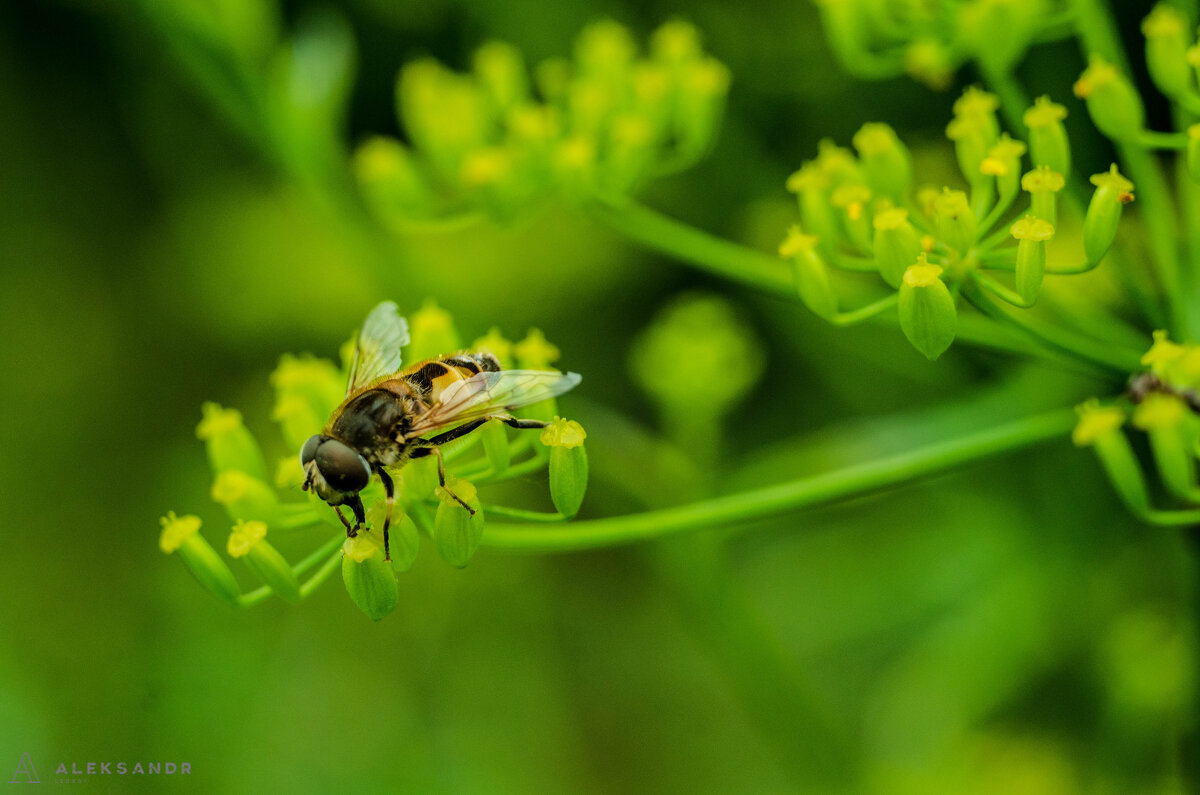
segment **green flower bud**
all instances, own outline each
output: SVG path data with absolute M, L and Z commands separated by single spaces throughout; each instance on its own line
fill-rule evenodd
M 912 176 L 911 157 L 907 149 L 900 141 L 891 127 L 880 123 L 870 123 L 862 126 L 853 138 L 853 142 L 860 155 L 868 183 L 874 192 L 898 200 L 903 197 L 911 184 Z
M 954 143 L 956 156 L 960 170 L 970 182 L 980 181 L 980 167 L 992 144 L 988 137 L 989 125 L 978 117 L 955 117 L 947 126 L 945 131 L 946 137 Z
M 473 79 L 452 72 L 434 60 L 426 58 L 411 62 L 402 67 L 397 84 L 397 100 L 400 116 L 415 147 L 424 154 L 442 176 L 452 181 L 457 181 L 463 157 L 466 153 L 486 146 L 495 123 L 492 104 L 483 87 Z
M 966 253 L 975 241 L 977 229 L 976 217 L 964 192 L 946 188 L 935 201 L 935 222 L 939 237 L 946 245 L 962 254 Z
M 1045 8 L 1040 0 L 1023 0 L 1016 2 L 1009 0 L 979 0 L 962 6 L 959 24 L 962 39 L 981 63 L 998 72 L 1008 71 L 1023 55 L 1037 32 Z
M 393 477 L 398 475 L 401 481 L 401 490 L 405 500 L 423 500 L 429 497 L 437 487 L 438 483 L 437 476 L 436 459 L 432 456 L 406 462 L 402 469 L 392 472 Z
M 955 102 L 953 106 L 953 112 L 956 118 L 967 119 L 978 122 L 984 131 L 986 140 L 989 147 L 999 139 L 1001 130 L 997 114 L 999 106 L 999 100 L 997 96 L 981 89 L 977 86 L 969 86 Z
M 696 60 L 702 53 L 700 34 L 693 25 L 680 19 L 672 19 L 655 30 L 651 37 L 650 48 L 655 60 L 668 65 L 677 65 Z
M 1057 194 L 1065 185 L 1065 180 L 1062 174 L 1052 171 L 1048 166 L 1040 166 L 1022 176 L 1021 187 L 1030 194 L 1032 215 L 1045 220 L 1053 226 L 1057 223 Z
M 419 310 L 411 315 L 409 319 L 411 341 L 405 352 L 407 360 L 416 361 L 441 355 L 459 350 L 461 346 L 460 339 L 450 313 L 439 307 L 432 298 L 427 298 Z
M 1107 252 L 1115 238 L 1123 207 L 1134 200 L 1134 185 L 1118 172 L 1116 164 L 1113 164 L 1108 172 L 1092 176 L 1090 180 L 1096 189 L 1086 211 L 1083 232 L 1085 252 L 1089 263 L 1098 263 Z
M 828 197 L 830 178 L 814 161 L 805 164 L 788 178 L 786 188 L 797 195 L 799 204 L 801 223 L 821 241 L 830 244 L 838 238 L 838 226 L 837 217 Z
M 328 416 L 344 397 L 346 376 L 330 361 L 309 356 L 293 356 L 285 353 L 269 378 L 277 396 L 271 418 L 279 423 L 285 439 L 292 449 L 298 450 L 309 437 L 320 432 Z
M 1145 127 L 1145 111 L 1139 95 L 1128 79 L 1118 71 L 1116 67 L 1096 55 L 1092 55 L 1088 67 L 1074 85 L 1074 91 L 1077 97 L 1085 100 L 1089 114 L 1097 128 L 1113 140 L 1133 140 Z
M 952 82 L 955 68 L 955 55 L 944 43 L 934 38 L 919 38 L 910 43 L 904 54 L 904 70 L 914 79 L 938 91 L 948 88 Z
M 236 558 L 243 558 L 255 575 L 274 590 L 280 597 L 291 603 L 298 603 L 301 598 L 298 580 L 293 570 L 282 556 L 265 538 L 268 526 L 262 521 L 239 521 L 233 529 L 227 543 L 227 551 L 230 556 Z
M 227 470 L 217 474 L 211 489 L 211 498 L 225 508 L 231 519 L 255 519 L 263 521 L 275 521 L 278 509 L 278 495 L 270 485 L 239 470 Z
M 380 220 L 400 225 L 406 219 L 426 217 L 435 213 L 437 202 L 429 183 L 409 149 L 398 140 L 377 136 L 369 139 L 356 150 L 353 161 L 353 168 L 360 189 L 367 204 Z
M 541 431 L 540 442 L 551 447 L 549 465 L 549 482 L 552 501 L 559 513 L 572 518 L 579 512 L 586 490 L 588 477 L 588 465 L 584 441 L 586 433 L 579 423 L 556 417 L 553 423 Z
M 1005 133 L 989 150 L 987 156 L 980 162 L 980 174 L 995 177 L 1001 203 L 1008 203 L 1015 197 L 1019 189 L 1021 170 L 1021 158 L 1027 149 L 1022 142 L 1012 139 Z
M 840 211 L 840 218 L 844 232 L 854 245 L 861 248 L 870 248 L 871 244 L 870 223 L 867 210 L 872 198 L 870 189 L 866 185 L 859 183 L 846 183 L 836 188 L 830 196 L 830 204 Z
M 1195 182 L 1200 183 L 1200 124 L 1193 124 L 1187 129 L 1188 137 L 1188 143 L 1186 153 L 1186 163 L 1189 176 Z
M 490 353 L 496 357 L 503 368 L 511 368 L 513 364 L 513 343 L 503 336 L 499 328 L 494 326 L 484 336 L 477 339 L 471 345 L 470 350 L 477 353 L 482 352 Z
M 451 566 L 462 568 L 467 565 L 478 547 L 484 528 L 484 516 L 479 503 L 475 487 L 467 481 L 448 476 L 447 488 L 475 510 L 474 516 L 469 512 L 443 488 L 436 489 L 441 502 L 435 516 L 433 539 L 440 555 Z
M 1027 304 L 1032 304 L 1036 299 L 1042 283 L 1045 271 L 1047 241 L 1054 236 L 1054 227 L 1046 221 L 1028 214 L 1011 226 L 1011 235 L 1019 241 L 1016 255 L 1015 278 L 1017 292 Z
M 345 587 L 352 600 L 362 612 L 374 621 L 378 621 L 390 614 L 398 604 L 399 598 L 398 585 L 394 571 L 384 559 L 381 538 L 372 533 L 361 532 L 354 538 L 348 538 L 343 547 L 342 571 Z
M 498 420 L 489 420 L 479 431 L 486 456 L 494 473 L 501 474 L 508 470 L 511 458 L 508 435 L 504 425 Z
M 675 130 L 680 151 L 689 157 L 697 157 L 704 153 L 716 135 L 723 112 L 730 82 L 730 74 L 728 68 L 714 58 L 705 57 L 683 68 L 677 97 Z
M 199 532 L 201 520 L 192 514 L 177 518 L 174 512 L 170 512 L 160 520 L 162 527 L 160 538 L 160 547 L 164 553 L 171 554 L 177 552 L 187 568 L 204 587 L 231 604 L 236 604 L 241 591 L 232 572 L 219 555 Z
M 911 344 L 931 361 L 937 359 L 952 343 L 956 333 L 957 317 L 954 300 L 945 284 L 940 278 L 943 269 L 939 266 L 928 264 L 924 252 L 918 256 L 916 263 L 905 271 L 899 293 L 899 319 L 902 330 Z
M 875 231 L 873 246 L 874 255 L 881 276 L 893 288 L 899 289 L 904 273 L 910 265 L 914 263 L 922 250 L 920 235 L 908 219 L 908 211 L 901 208 L 893 208 L 877 213 L 873 223 Z
M 1081 447 L 1089 446 L 1093 448 L 1113 487 L 1133 510 L 1145 510 L 1149 504 L 1148 494 L 1141 468 L 1121 427 L 1126 419 L 1124 413 L 1117 407 L 1100 407 L 1097 401 L 1091 400 L 1077 408 L 1080 418 L 1072 434 L 1074 444 Z
M 1047 96 L 1038 98 L 1032 107 L 1024 113 L 1024 123 L 1028 126 L 1031 157 L 1036 166 L 1044 166 L 1066 178 L 1070 176 L 1071 158 L 1069 141 L 1063 122 L 1067 115 L 1066 107 L 1052 102 Z
M 1164 484 L 1173 495 L 1186 499 L 1195 494 L 1197 490 L 1195 465 L 1191 449 L 1195 441 L 1194 427 L 1190 415 L 1190 410 L 1184 400 L 1176 395 L 1152 391 L 1134 410 L 1132 420 L 1134 425 L 1148 434 L 1155 461 Z
M 418 556 L 420 544 L 420 534 L 415 522 L 406 514 L 394 508 L 389 533 L 389 543 L 393 569 L 398 572 L 409 571 Z M 378 548 L 382 543 L 381 533 L 360 532 L 356 538 L 363 538 L 356 544 L 344 545 L 343 550 L 352 557 L 366 558 L 373 554 L 372 548 Z M 376 499 L 368 506 L 366 513 L 368 526 L 372 528 L 382 528 L 386 512 L 386 500 Z
M 473 58 L 473 69 L 480 82 L 485 88 L 497 111 L 505 111 L 525 100 L 529 94 L 527 71 L 520 50 L 510 44 L 493 40 L 485 44 L 476 51 Z
M 241 414 L 233 409 L 225 409 L 213 402 L 207 402 L 202 405 L 202 419 L 196 429 L 196 436 L 205 442 L 210 467 L 214 473 L 230 470 L 239 470 L 261 480 L 266 479 L 266 466 L 260 447 L 253 436 L 243 424 Z
M 1190 45 L 1189 25 L 1186 15 L 1181 11 L 1161 1 L 1143 21 L 1142 30 L 1146 40 L 1146 61 L 1150 75 L 1158 88 L 1168 97 L 1177 97 L 1187 93 L 1192 87 L 1192 72 L 1186 55 Z
M 808 309 L 819 317 L 829 320 L 837 313 L 837 302 L 830 279 L 827 266 L 817 250 L 817 237 L 803 234 L 798 227 L 792 227 L 779 249 L 780 256 L 792 260 L 793 272 L 799 297 Z

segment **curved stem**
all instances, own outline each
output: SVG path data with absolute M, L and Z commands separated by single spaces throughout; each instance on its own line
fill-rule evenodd
M 994 428 L 836 470 L 738 494 L 719 497 L 687 505 L 626 516 L 576 522 L 561 528 L 548 528 L 542 525 L 512 525 L 488 526 L 481 543 L 489 546 L 532 552 L 553 552 L 589 549 L 652 540 L 711 527 L 748 521 L 795 509 L 855 497 L 973 461 L 1067 435 L 1076 422 L 1074 410 L 1062 409 L 1024 418 Z
M 341 547 L 345 540 L 344 536 L 340 534 L 332 538 L 293 567 L 293 571 L 298 577 L 326 558 L 325 562 L 310 579 L 300 585 L 301 597 L 306 597 L 326 580 L 341 560 Z M 248 593 L 238 596 L 238 607 L 250 607 L 267 599 L 275 591 L 269 586 L 264 585 Z
M 885 297 L 857 309 L 844 312 L 837 312 L 829 321 L 834 326 L 842 327 L 856 324 L 872 318 L 893 307 L 898 303 L 898 293 L 891 293 Z
M 723 277 L 732 279 L 757 288 L 791 297 L 796 295 L 792 274 L 784 262 L 776 257 L 720 238 L 654 211 L 631 200 L 609 200 L 598 198 L 588 205 L 589 212 L 596 218 L 622 234 L 644 245 Z
M 482 509 L 486 517 L 502 517 L 533 522 L 551 523 L 567 521 L 572 518 L 558 512 L 553 513 L 515 508 L 502 505 L 488 504 L 482 504 Z

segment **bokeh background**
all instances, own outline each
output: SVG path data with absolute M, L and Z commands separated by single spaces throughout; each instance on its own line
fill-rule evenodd
M 1184 792 L 1195 786 L 1195 549 L 1186 532 L 1139 527 L 1116 505 L 1091 458 L 1064 440 L 863 500 L 645 546 L 558 556 L 511 556 L 484 549 L 465 571 L 449 568 L 428 547 L 400 583 L 401 607 L 379 625 L 359 614 L 336 578 L 298 608 L 275 600 L 239 613 L 218 602 L 157 547 L 158 517 L 168 510 L 199 513 L 218 547 L 228 524 L 208 499 L 209 473 L 194 428 L 204 399 L 239 407 L 260 439 L 274 439 L 266 377 L 284 351 L 331 356 L 370 306 L 388 297 L 413 310 L 428 296 L 451 311 L 467 340 L 498 324 L 512 336 L 540 326 L 586 380 L 563 404 L 588 427 L 593 485 L 582 516 L 614 515 L 817 472 L 1077 400 L 1117 386 L 961 346 L 929 365 L 891 328 L 832 331 L 794 304 L 745 291 L 633 246 L 569 206 L 549 205 L 513 223 L 397 237 L 369 224 L 345 184 L 345 151 L 371 133 L 396 134 L 392 87 L 400 64 L 427 53 L 459 68 L 490 37 L 514 42 L 533 60 L 567 52 L 580 27 L 607 15 L 642 36 L 675 14 L 695 22 L 734 78 L 727 120 L 712 156 L 691 172 L 652 185 L 645 202 L 714 232 L 771 251 L 793 215 L 783 181 L 829 135 L 844 144 L 863 121 L 888 120 L 934 173 L 951 163 L 940 137 L 956 90 L 938 94 L 905 79 L 861 84 L 835 69 L 810 3 L 766 0 L 752 9 L 721 2 L 350 0 L 332 9 L 352 30 L 356 65 L 344 119 L 332 119 L 326 148 L 281 156 L 240 125 L 202 66 L 189 32 L 212 22 L 244 53 L 268 46 L 260 19 L 275 16 L 286 34 L 316 3 L 9 2 L 0 7 L 0 481 L 4 547 L 0 567 L 0 781 L 28 753 L 46 782 L 59 762 L 188 761 L 191 778 L 89 777 L 79 790 L 522 792 Z M 666 305 L 695 293 L 720 297 L 764 359 L 763 377 L 729 420 L 706 436 L 673 434 L 629 366 L 636 339 Z M 1022 74 L 1066 102 L 1080 56 L 1063 45 L 1038 48 Z M 1106 166 L 1108 153 L 1085 137 L 1076 154 L 1089 174 Z M 280 543 L 287 553 L 315 545 L 308 536 Z

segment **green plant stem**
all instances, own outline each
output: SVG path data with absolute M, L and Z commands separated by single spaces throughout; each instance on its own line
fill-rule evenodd
M 853 325 L 872 318 L 897 305 L 898 301 L 898 293 L 893 293 L 857 309 L 844 312 L 837 312 L 829 321 L 834 326 L 843 327 Z
M 792 297 L 796 295 L 793 277 L 787 265 L 779 258 L 722 239 L 670 218 L 630 200 L 599 198 L 588 205 L 589 212 L 599 220 L 632 240 L 718 275 L 767 291 Z
M 981 311 L 995 320 L 1023 333 L 1029 338 L 1043 345 L 1091 363 L 1100 365 L 1123 375 L 1140 370 L 1140 353 L 1115 347 L 1110 343 L 1099 341 L 1050 324 L 1024 312 L 1016 314 L 1005 311 L 972 281 L 964 286 L 964 296 Z
M 550 523 L 567 521 L 572 518 L 558 512 L 545 512 L 515 508 L 502 505 L 484 504 L 482 508 L 485 515 L 489 517 L 496 516 L 533 522 Z
M 346 538 L 340 534 L 332 538 L 293 567 L 293 571 L 298 578 L 323 559 L 326 559 L 324 564 L 305 582 L 300 585 L 301 597 L 306 597 L 324 582 L 336 568 L 341 559 L 341 548 Z M 267 599 L 275 591 L 269 586 L 264 585 L 248 593 L 238 596 L 238 607 L 250 607 Z
M 1008 303 L 1020 308 L 1028 308 L 1034 305 L 1032 301 L 1027 302 L 1016 292 L 984 273 L 975 271 L 971 273 L 971 278 L 982 287 Z
M 1146 149 L 1175 151 L 1184 150 L 1188 147 L 1189 136 L 1185 133 L 1172 133 L 1147 130 L 1141 130 L 1133 141 L 1128 142 L 1132 145 L 1139 146 Z
M 548 528 L 543 525 L 493 525 L 486 530 L 481 543 L 489 546 L 529 552 L 553 552 L 582 550 L 646 541 L 717 526 L 736 524 L 800 508 L 852 498 L 977 460 L 1065 436 L 1073 426 L 1077 417 L 1072 410 L 1064 409 L 1027 417 L 986 430 L 835 470 L 733 495 L 719 497 L 682 506 L 619 517 L 579 521 L 560 528 Z

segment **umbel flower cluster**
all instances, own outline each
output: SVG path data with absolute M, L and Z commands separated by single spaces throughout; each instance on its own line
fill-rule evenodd
M 642 55 L 628 30 L 614 21 L 602 21 L 585 28 L 576 40 L 573 59 L 555 58 L 540 62 L 530 73 L 519 49 L 502 42 L 488 42 L 475 53 L 470 73 L 457 73 L 431 58 L 408 63 L 399 74 L 396 96 L 399 119 L 410 143 L 383 137 L 370 138 L 358 150 L 354 160 L 358 180 L 369 205 L 385 223 L 395 224 L 480 211 L 506 218 L 553 192 L 577 199 L 630 192 L 650 179 L 686 168 L 706 153 L 718 127 L 730 78 L 726 67 L 703 51 L 696 29 L 681 21 L 666 22 L 651 35 L 648 54 Z
M 791 261 L 800 298 L 813 313 L 842 326 L 896 308 L 901 328 L 912 345 L 931 360 L 941 355 L 955 338 L 960 295 L 988 315 L 997 313 L 996 299 L 1023 309 L 1035 304 L 1046 275 L 1085 273 L 1098 265 L 1113 243 L 1123 207 L 1134 199 L 1133 185 L 1113 167 L 1090 178 L 1094 189 L 1084 220 L 1082 251 L 1071 262 L 1050 261 L 1046 250 L 1057 229 L 1059 196 L 1071 171 L 1071 153 L 1063 122 L 1067 111 L 1043 96 L 1025 114 L 1029 146 L 1000 130 L 997 97 L 972 86 L 954 104 L 954 117 L 946 129 L 968 190 L 929 186 L 915 187 L 911 155 L 890 126 L 879 123 L 865 124 L 853 138 L 854 152 L 825 140 L 816 158 L 804 164 L 786 183 L 799 200 L 800 223 L 792 227 L 780 247 L 780 254 Z M 866 306 L 845 312 L 840 306 L 829 269 L 874 273 L 893 292 Z M 988 271 L 1010 272 L 1008 282 Z
M 891 77 L 905 73 L 933 87 L 942 89 L 950 83 L 956 70 L 968 60 L 977 62 L 986 70 L 1005 70 L 1017 63 L 1033 43 L 1070 36 L 1070 13 L 1066 0 L 945 0 L 941 2 L 914 2 L 899 0 L 816 0 L 830 44 L 841 65 L 849 72 L 865 78 Z
M 302 494 L 303 473 L 297 455 L 307 438 L 320 432 L 331 412 L 343 401 L 347 369 L 323 358 L 285 355 L 269 379 L 276 393 L 272 418 L 278 423 L 287 453 L 271 468 L 258 440 L 245 426 L 238 411 L 207 402 L 196 432 L 205 445 L 213 479 L 210 497 L 224 509 L 232 525 L 225 547 L 229 557 L 242 561 L 261 586 L 244 594 L 231 568 L 201 533 L 200 517 L 170 513 L 162 519 L 161 550 L 178 556 L 206 588 L 233 604 L 249 607 L 275 594 L 290 602 L 299 602 L 340 567 L 349 595 L 366 614 L 377 620 L 390 613 L 399 600 L 396 573 L 410 569 L 418 554 L 421 536 L 431 539 L 439 555 L 452 566 L 466 567 L 480 543 L 488 517 L 548 522 L 569 520 L 579 511 L 587 484 L 586 432 L 578 423 L 557 417 L 554 399 L 528 406 L 520 415 L 550 423 L 540 432 L 513 432 L 496 420 L 444 447 L 449 491 L 439 487 L 434 457 L 413 460 L 391 474 L 398 487 L 399 504 L 392 516 L 390 539 L 391 561 L 385 560 L 381 530 L 385 501 L 377 479 L 361 492 L 369 527 L 350 539 L 333 510 L 312 493 Z M 468 349 L 493 353 L 504 367 L 549 371 L 560 352 L 536 329 L 514 344 L 494 328 Z M 410 317 L 412 342 L 405 350 L 411 362 L 463 349 L 450 315 L 430 302 Z M 552 513 L 482 503 L 476 488 L 521 477 L 548 468 Z M 278 535 L 288 537 L 313 527 L 321 527 L 325 542 L 297 564 L 291 565 L 271 542 Z M 473 515 L 452 497 L 452 493 L 474 508 Z M 347 362 L 354 343 L 342 347 Z

